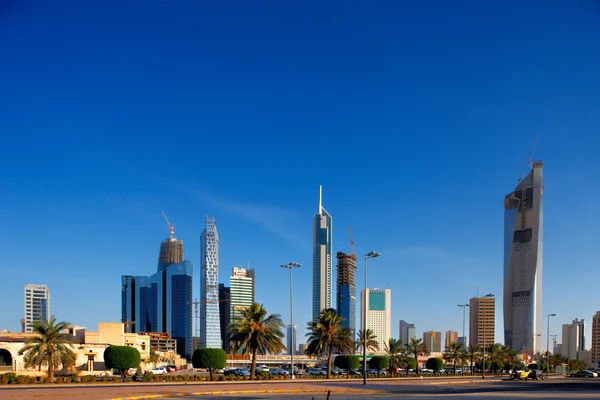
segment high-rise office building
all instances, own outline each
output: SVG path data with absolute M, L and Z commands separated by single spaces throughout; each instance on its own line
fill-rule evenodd
M 481 346 L 485 345 L 486 350 L 490 346 L 495 343 L 495 324 L 496 320 L 495 311 L 496 301 L 495 297 L 484 296 L 471 298 L 469 304 L 469 327 L 469 344 L 478 344 Z
M 578 353 L 585 350 L 585 331 L 586 327 L 585 320 L 576 318 L 571 324 L 562 324 L 562 339 L 561 350 L 562 354 L 570 359 L 578 359 Z
M 255 300 L 254 296 L 255 292 L 255 271 L 251 269 L 247 269 L 240 267 L 233 267 L 232 274 L 230 278 L 230 320 L 233 321 L 240 317 L 241 317 L 241 311 L 251 305 Z
M 200 289 L 201 293 L 200 322 L 201 329 L 200 336 L 200 346 L 203 348 L 222 348 L 221 340 L 220 317 L 218 301 L 219 297 L 218 288 L 219 239 L 217 229 L 214 218 L 206 216 L 206 226 L 201 236 L 201 285 Z
M 366 289 L 361 291 L 361 326 L 364 326 L 365 316 L 366 318 L 366 330 L 371 329 L 375 336 L 379 346 L 380 351 L 383 351 L 385 344 L 387 344 L 391 335 L 391 289 Z M 362 304 L 366 301 L 366 309 L 367 315 L 364 314 L 365 307 Z
M 229 287 L 227 287 L 223 284 L 219 284 L 219 302 L 220 322 L 221 338 L 223 345 L 223 349 L 229 354 L 231 347 L 230 341 L 229 343 L 228 327 L 231 321 L 230 317 L 231 299 L 231 292 Z
M 595 367 L 600 367 L 600 311 L 597 311 L 593 317 L 592 320 L 591 346 L 591 361 Z
M 448 330 L 450 331 L 446 331 L 445 342 L 445 349 L 449 349 L 452 343 L 458 343 L 458 332 L 453 330 Z
M 337 312 L 343 319 L 342 326 L 350 328 L 352 340 L 355 340 L 355 326 L 356 304 L 356 288 L 355 284 L 356 264 L 356 254 L 346 254 L 342 252 L 337 252 Z
M 416 338 L 416 332 L 414 324 L 411 324 L 403 320 L 400 320 L 399 325 L 399 340 L 401 340 L 403 344 L 407 344 L 410 343 L 411 339 Z
M 441 332 L 429 331 L 423 332 L 423 342 L 426 346 L 429 354 L 436 352 L 438 353 L 441 352 L 441 348 L 442 336 Z
M 151 332 L 168 333 L 172 338 L 177 340 L 177 353 L 181 356 L 191 360 L 193 346 L 192 285 L 193 267 L 190 261 L 172 262 L 160 262 L 162 261 L 178 259 L 176 257 L 162 258 L 159 254 L 159 261 L 156 273 L 150 276 L 122 276 L 122 315 L 121 320 L 125 325 L 126 331 L 132 333 Z M 184 243 L 173 238 L 173 230 L 171 226 L 171 234 L 168 240 L 173 239 L 180 244 Z M 161 244 L 161 254 L 163 251 L 164 240 Z
M 297 325 L 294 325 L 292 330 L 292 325 L 287 325 L 287 354 L 291 354 L 291 349 L 294 349 L 294 354 L 297 354 L 297 349 L 296 345 L 297 341 Z
M 321 311 L 332 307 L 332 218 L 328 212 L 322 207 L 322 185 L 319 188 L 319 197 L 318 212 L 313 219 L 313 277 L 312 310 L 312 320 L 317 321 Z
M 50 292 L 47 285 L 27 284 L 24 288 L 24 332 L 33 332 L 32 325 L 33 322 L 47 321 L 50 317 Z
M 532 348 L 535 353 L 540 351 L 540 337 L 543 317 L 542 312 L 543 218 L 543 182 L 542 177 L 543 165 L 542 161 L 536 161 L 530 173 L 522 180 L 518 184 L 514 191 L 505 196 L 504 203 L 505 214 L 504 233 L 504 288 L 503 301 L 504 323 L 504 343 L 517 351 L 525 351 Z

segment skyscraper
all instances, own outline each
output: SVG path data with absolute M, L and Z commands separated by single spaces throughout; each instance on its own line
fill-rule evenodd
M 163 215 L 169 227 L 170 234 L 169 238 L 165 239 L 161 242 L 158 261 L 159 265 L 159 269 L 163 269 L 170 264 L 179 263 L 184 261 L 184 245 L 182 240 L 178 240 L 174 237 L 175 227 L 168 220 L 164 212 L 163 211 Z
M 287 354 L 291 354 L 291 349 L 295 349 L 294 354 L 298 353 L 297 352 L 296 341 L 297 343 L 297 325 L 293 325 L 293 332 L 292 329 L 292 325 L 287 325 L 287 333 L 286 337 L 287 341 Z
M 47 321 L 50 317 L 50 292 L 47 285 L 27 284 L 24 288 L 24 316 L 25 332 L 33 332 L 32 323 L 34 322 Z
M 399 327 L 399 339 L 403 342 L 401 343 L 406 344 L 410 343 L 411 339 L 416 338 L 416 333 L 414 324 L 410 324 L 403 320 L 400 320 Z
M 470 316 L 469 323 L 469 344 L 478 344 L 481 346 L 485 345 L 486 349 L 490 346 L 495 343 L 495 322 L 496 318 L 495 313 L 496 299 L 493 297 L 484 296 L 471 298 L 469 302 L 469 312 Z
M 350 328 L 352 340 L 355 340 L 355 326 L 356 304 L 356 291 L 355 282 L 356 260 L 355 254 L 346 254 L 342 252 L 337 252 L 337 312 L 344 320 L 342 326 Z
M 591 361 L 595 367 L 600 366 L 600 311 L 597 311 L 593 317 L 592 320 L 591 348 Z
M 224 284 L 220 283 L 219 286 L 219 302 L 220 322 L 221 338 L 223 345 L 223 350 L 229 353 L 231 346 L 228 337 L 228 333 L 227 329 L 231 321 L 230 316 L 231 293 L 230 288 L 225 286 Z
M 200 338 L 200 347 L 205 348 L 222 348 L 220 325 L 220 317 L 218 301 L 219 297 L 218 286 L 218 273 L 219 239 L 218 234 L 214 218 L 206 216 L 206 226 L 201 236 L 201 304 L 200 323 L 201 327 Z
M 441 347 L 442 337 L 441 332 L 429 331 L 423 332 L 423 342 L 426 346 L 429 354 L 436 352 L 441 352 Z
M 578 353 L 585 350 L 585 331 L 586 327 L 585 320 L 576 318 L 571 324 L 563 324 L 562 329 L 562 339 L 561 350 L 562 354 L 570 359 L 578 359 Z
M 379 346 L 380 351 L 383 351 L 384 345 L 388 342 L 391 335 L 391 289 L 368 289 L 361 291 L 361 301 L 364 302 L 366 298 L 366 330 L 371 329 L 375 336 Z M 364 313 L 365 307 L 361 307 L 361 326 L 364 326 L 365 317 Z
M 317 321 L 321 311 L 332 307 L 332 219 L 330 215 L 322 206 L 322 185 L 319 188 L 319 197 L 318 212 L 313 219 L 313 282 L 312 305 L 312 320 Z
M 445 349 L 449 349 L 452 343 L 458 343 L 458 332 L 453 330 L 448 330 L 450 331 L 446 331 L 445 342 Z
M 254 303 L 255 285 L 255 271 L 251 269 L 246 269 L 242 267 L 233 267 L 232 274 L 230 278 L 230 320 L 233 321 L 241 316 L 241 311 Z
M 542 161 L 536 161 L 531 171 L 517 186 L 513 192 L 505 196 L 504 203 L 505 214 L 504 235 L 504 292 L 503 299 L 505 344 L 517 351 L 532 349 L 536 352 L 540 351 L 539 335 L 541 331 L 543 317 L 542 312 L 543 216 L 543 186 L 542 175 L 543 165 Z

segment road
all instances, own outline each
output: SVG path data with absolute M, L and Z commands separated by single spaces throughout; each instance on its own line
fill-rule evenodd
M 533 399 L 537 398 L 554 399 L 600 399 L 600 379 L 575 379 L 561 378 L 546 380 L 541 382 L 505 381 L 498 379 L 488 379 L 484 381 L 472 379 L 446 378 L 421 380 L 413 379 L 388 379 L 369 382 L 366 387 L 359 381 L 334 380 L 330 381 L 320 380 L 269 382 L 227 382 L 208 384 L 126 384 L 86 386 L 82 385 L 44 387 L 37 385 L 24 387 L 0 386 L 0 400 L 14 400 L 18 399 L 45 400 L 65 398 L 84 400 L 105 400 L 117 398 L 126 399 L 133 395 L 139 399 L 152 396 L 166 396 L 170 399 L 213 399 L 218 400 L 253 399 L 325 400 L 327 390 L 331 390 L 330 399 L 335 400 L 372 398 L 372 400 L 403 399 L 455 399 L 463 398 L 474 399 Z

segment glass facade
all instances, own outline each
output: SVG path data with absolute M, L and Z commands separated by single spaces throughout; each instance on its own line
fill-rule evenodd
M 44 285 L 29 284 L 24 287 L 24 310 L 25 332 L 32 332 L 32 323 L 41 321 L 42 320 L 47 320 L 50 315 L 50 294 L 48 286 Z
M 313 219 L 313 282 L 312 305 L 312 320 L 317 321 L 320 313 L 323 309 L 332 308 L 332 217 L 322 206 L 322 196 L 320 187 L 319 205 L 318 212 Z
M 254 301 L 254 270 L 234 267 L 230 281 L 230 320 L 233 321 L 241 316 L 241 311 L 251 305 Z
M 221 338 L 223 345 L 223 350 L 225 350 L 228 354 L 230 350 L 230 344 L 228 338 L 228 327 L 230 323 L 230 300 L 231 302 L 230 288 L 225 286 L 224 284 L 219 284 L 219 304 L 220 318 L 221 334 Z
M 340 285 L 338 291 L 338 314 L 344 319 L 341 325 L 350 329 L 351 333 L 352 340 L 355 340 L 355 329 L 356 307 L 356 289 L 354 286 L 344 285 Z
M 191 359 L 192 353 L 193 318 L 192 315 L 192 302 L 193 298 L 192 291 L 192 264 L 188 261 L 171 265 L 167 269 L 167 297 L 168 301 L 167 306 L 168 312 L 167 319 L 170 330 L 171 337 L 177 340 L 177 350 L 178 354 L 185 354 L 187 359 Z
M 201 293 L 200 322 L 200 348 L 222 348 L 220 323 L 218 279 L 219 238 L 214 218 L 206 216 L 206 227 L 201 236 L 201 285 L 200 289 Z

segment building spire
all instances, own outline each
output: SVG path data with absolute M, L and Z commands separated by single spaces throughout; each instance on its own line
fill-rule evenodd
M 319 215 L 322 214 L 322 185 L 320 185 L 319 188 L 319 204 L 318 213 Z

